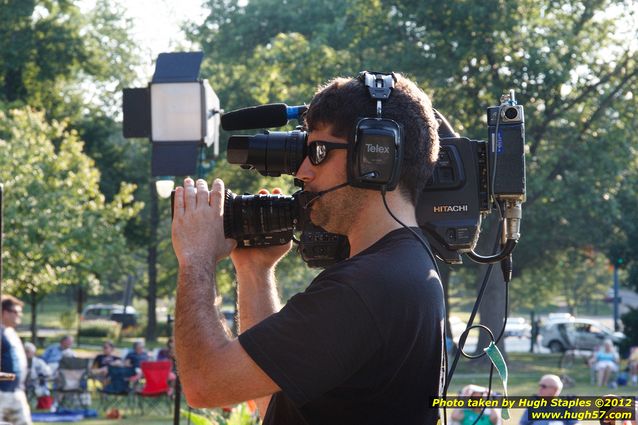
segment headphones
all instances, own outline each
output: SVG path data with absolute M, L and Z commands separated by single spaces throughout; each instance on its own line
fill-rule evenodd
M 382 191 L 393 191 L 398 184 L 404 152 L 403 141 L 403 127 L 394 120 L 382 118 L 382 102 L 388 99 L 393 89 L 396 78 L 393 73 L 368 72 L 364 70 L 356 77 L 366 85 L 373 100 L 376 100 L 376 117 L 369 117 L 359 118 L 355 128 L 354 143 L 348 146 L 348 182 L 351 186 L 372 189 Z

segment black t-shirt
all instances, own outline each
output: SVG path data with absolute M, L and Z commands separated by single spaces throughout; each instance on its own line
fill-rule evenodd
M 122 360 L 119 356 L 111 355 L 100 354 L 94 359 L 93 363 L 93 367 L 96 368 L 101 368 L 109 365 L 116 361 Z
M 438 410 L 429 408 L 430 398 L 438 395 L 440 391 L 442 364 L 444 305 L 442 288 L 431 259 L 423 247 L 407 229 L 400 229 L 389 233 L 372 246 L 357 255 L 324 270 L 305 291 L 292 297 L 282 309 L 240 335 L 239 340 L 245 350 L 283 391 L 273 396 L 263 425 L 276 424 L 359 424 L 435 424 L 438 416 Z

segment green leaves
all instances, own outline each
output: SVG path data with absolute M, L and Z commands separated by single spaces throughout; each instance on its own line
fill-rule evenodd
M 515 254 L 517 275 L 532 267 L 552 268 L 552 257 L 583 246 L 594 246 L 597 251 L 607 252 L 612 244 L 629 244 L 636 220 L 635 195 L 637 121 L 635 115 L 638 86 L 638 64 L 636 60 L 636 22 L 626 1 L 617 0 L 481 2 L 451 1 L 435 4 L 406 0 L 391 3 L 354 0 L 329 4 L 289 0 L 282 4 L 268 0 L 244 3 L 226 0 L 210 0 L 207 4 L 212 12 L 205 23 L 193 32 L 193 40 L 200 42 L 206 53 L 205 72 L 221 82 L 215 87 L 226 110 L 273 101 L 299 103 L 310 99 L 313 87 L 336 75 L 352 75 L 361 69 L 396 70 L 412 76 L 432 97 L 434 106 L 449 118 L 455 129 L 467 137 L 486 139 L 485 108 L 497 103 L 500 95 L 513 87 L 526 112 L 528 201 L 524 206 L 523 235 Z M 232 188 L 236 179 L 247 180 L 236 173 L 226 184 Z M 578 261 L 577 257 L 567 256 L 564 261 Z
M 140 51 L 129 38 L 132 27 L 131 22 L 123 18 L 123 9 L 104 0 L 98 0 L 94 9 L 84 16 L 73 2 L 58 0 L 19 1 L 1 6 L 0 15 L 0 101 L 6 101 L 18 106 L 25 105 L 45 110 L 48 117 L 76 121 L 84 111 L 87 98 L 93 97 L 91 106 L 107 108 L 114 114 L 119 108 L 119 89 L 134 79 L 133 67 L 139 63 Z
M 124 184 L 111 203 L 107 203 L 99 190 L 99 174 L 93 161 L 82 152 L 82 143 L 74 131 L 69 131 L 63 123 L 47 124 L 42 114 L 27 108 L 0 113 L 0 177 L 5 186 L 5 273 L 8 290 L 22 295 L 30 292 L 48 293 L 59 284 L 82 284 L 89 288 L 98 289 L 100 277 L 112 274 L 120 275 L 124 273 L 120 265 L 126 263 L 127 250 L 122 230 L 124 223 L 139 211 L 141 206 L 132 200 L 133 186 Z M 59 140 L 59 148 L 54 147 L 53 140 Z

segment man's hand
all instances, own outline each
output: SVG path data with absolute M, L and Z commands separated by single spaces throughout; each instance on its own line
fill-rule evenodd
M 224 184 L 220 179 L 216 179 L 213 183 L 212 189 L 209 193 L 207 182 L 199 178 L 195 184 L 191 178 L 185 178 L 183 187 L 178 187 L 175 192 L 173 221 L 172 226 L 172 237 L 173 247 L 180 265 L 182 267 L 198 263 L 207 266 L 214 267 L 216 263 L 227 256 L 236 244 L 234 240 L 225 238 L 223 226 L 223 212 Z
M 234 248 L 230 254 L 232 262 L 237 270 L 267 270 L 273 268 L 286 254 L 292 246 L 292 241 L 286 244 L 267 247 L 245 248 Z M 274 188 L 272 194 L 280 194 L 283 192 L 278 188 Z M 262 189 L 257 193 L 262 194 L 269 194 L 268 190 Z

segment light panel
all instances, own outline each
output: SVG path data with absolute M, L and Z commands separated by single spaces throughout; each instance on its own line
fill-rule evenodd
M 201 82 L 166 83 L 154 83 L 150 84 L 151 122 L 151 141 L 156 142 L 181 141 L 196 141 L 202 139 L 202 108 L 203 104 Z

